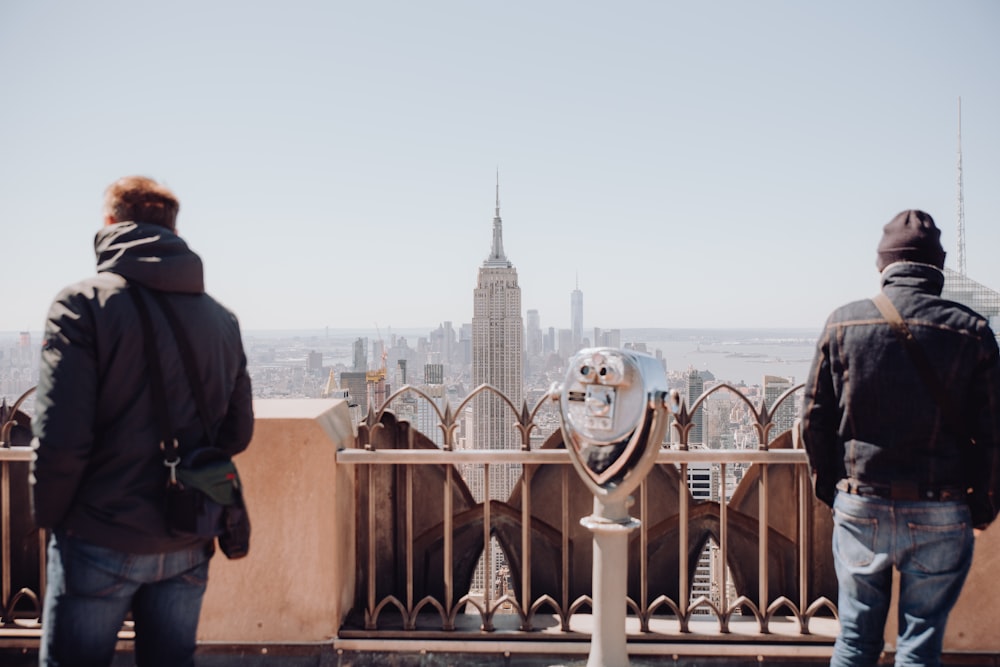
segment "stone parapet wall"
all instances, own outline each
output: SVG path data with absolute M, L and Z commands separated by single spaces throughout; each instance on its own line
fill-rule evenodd
M 288 643 L 328 641 L 335 637 L 354 596 L 355 504 L 352 466 L 336 466 L 336 450 L 354 445 L 354 433 L 347 404 L 344 400 L 255 400 L 255 435 L 248 449 L 235 459 L 243 483 L 252 526 L 251 548 L 248 557 L 230 562 L 220 552 L 213 558 L 199 628 L 200 642 L 269 642 Z

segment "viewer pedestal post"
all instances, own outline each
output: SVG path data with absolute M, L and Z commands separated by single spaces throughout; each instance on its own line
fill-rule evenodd
M 581 520 L 581 524 L 593 532 L 593 631 L 587 667 L 625 667 L 629 665 L 626 637 L 628 535 L 640 525 L 639 521 L 629 516 L 625 500 L 620 500 L 610 503 L 603 503 L 595 497 L 594 514 Z
M 595 498 L 593 515 L 581 519 L 581 524 L 593 533 L 593 626 L 588 667 L 628 667 L 626 635 L 628 536 L 641 523 L 628 514 L 631 492 L 636 489 L 653 466 L 670 416 L 665 400 L 668 395 L 665 369 L 658 359 L 636 351 L 605 348 L 591 348 L 580 351 L 569 363 L 565 383 L 551 390 L 551 399 L 559 401 L 561 428 L 565 445 L 575 469 Z

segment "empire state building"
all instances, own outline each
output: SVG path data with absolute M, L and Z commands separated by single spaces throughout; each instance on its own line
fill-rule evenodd
M 477 285 L 474 291 L 474 313 L 472 321 L 472 376 L 474 385 L 489 384 L 508 397 L 520 411 L 523 401 L 523 321 L 521 312 L 521 293 L 516 270 L 504 254 L 498 182 L 490 254 L 479 269 Z M 507 404 L 492 393 L 487 392 L 480 395 L 474 403 L 475 447 L 479 449 L 518 449 L 521 443 L 518 432 L 514 427 L 518 416 Z M 520 470 L 499 470 L 516 466 L 500 466 L 490 477 L 490 497 L 506 500 Z

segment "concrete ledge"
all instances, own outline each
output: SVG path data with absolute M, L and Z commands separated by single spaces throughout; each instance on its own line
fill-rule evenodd
M 255 432 L 249 448 L 235 459 L 244 485 L 252 529 L 250 553 L 245 559 L 230 561 L 220 552 L 213 558 L 199 626 L 199 641 L 237 644 L 263 642 L 288 643 L 328 641 L 335 636 L 353 600 L 354 573 L 355 513 L 352 466 L 336 466 L 335 451 L 353 445 L 354 433 L 347 404 L 344 400 L 255 400 Z
M 997 620 L 1000 616 L 1000 598 L 997 594 L 998 584 L 997 573 L 1000 569 L 1000 521 L 996 521 L 976 539 L 973 565 L 965 584 L 960 598 L 949 619 L 944 644 L 945 651 L 962 652 L 966 651 L 995 653 L 1000 656 L 1000 634 Z

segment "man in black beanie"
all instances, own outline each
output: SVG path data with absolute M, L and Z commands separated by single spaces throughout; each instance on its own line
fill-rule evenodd
M 997 516 L 1000 494 L 1000 350 L 987 320 L 968 307 L 941 298 L 945 254 L 933 218 L 923 211 L 907 209 L 884 226 L 876 261 L 882 288 L 877 298 L 852 302 L 832 312 L 820 337 L 805 389 L 802 416 L 803 437 L 818 498 L 834 508 L 833 552 L 839 586 L 838 610 L 841 627 L 830 665 L 841 667 L 875 666 L 883 647 L 884 626 L 890 603 L 893 568 L 900 572 L 899 631 L 896 647 L 896 665 L 939 665 L 946 620 L 958 597 L 972 561 L 974 536 Z

